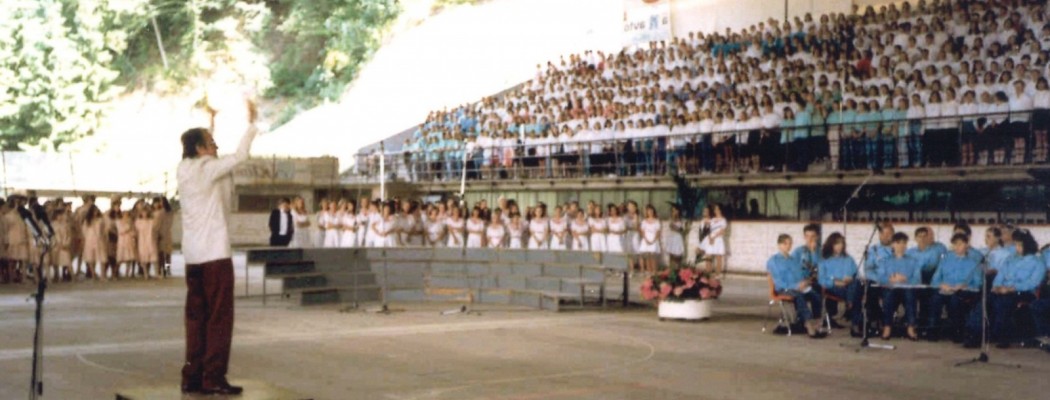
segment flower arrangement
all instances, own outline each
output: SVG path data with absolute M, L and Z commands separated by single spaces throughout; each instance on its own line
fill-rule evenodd
M 690 299 L 697 299 L 701 300 L 716 299 L 720 296 L 722 289 L 721 282 L 713 276 L 694 267 L 683 266 L 681 267 L 664 269 L 644 280 L 641 285 L 641 295 L 647 300 L 659 300 L 680 301 Z

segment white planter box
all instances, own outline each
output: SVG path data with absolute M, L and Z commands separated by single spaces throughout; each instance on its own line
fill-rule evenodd
M 661 320 L 666 319 L 675 319 L 697 321 L 711 318 L 712 313 L 712 308 L 713 300 L 698 300 L 668 301 L 660 301 L 658 308 L 658 315 Z

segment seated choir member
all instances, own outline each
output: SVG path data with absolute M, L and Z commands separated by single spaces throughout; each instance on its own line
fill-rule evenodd
M 1050 351 L 1050 298 L 1047 297 L 1050 292 L 1044 286 L 1043 296 L 1030 304 L 1030 311 L 1034 320 L 1036 339 L 1041 347 Z M 1050 245 L 1044 245 L 1041 255 L 1049 272 L 1050 270 Z
M 882 288 L 883 318 L 882 339 L 887 341 L 891 338 L 894 313 L 903 299 L 904 305 L 907 336 L 910 340 L 918 340 L 917 325 L 917 307 L 916 286 L 921 285 L 921 266 L 918 260 L 906 254 L 907 244 L 909 239 L 906 233 L 898 232 L 893 235 L 892 240 L 893 256 L 879 261 L 876 266 L 876 278 Z
M 969 256 L 969 238 L 963 233 L 953 235 L 951 240 L 952 251 L 944 255 L 931 279 L 930 287 L 934 290 L 930 302 L 931 306 L 928 317 L 929 340 L 938 341 L 943 330 L 940 325 L 942 310 L 947 307 L 949 320 L 948 331 L 954 340 L 961 343 L 962 337 L 962 332 L 969 305 L 980 296 L 976 291 L 980 288 L 983 274 L 978 260 Z
M 1003 267 L 997 271 L 989 292 L 986 305 L 990 326 L 989 339 L 997 341 L 997 348 L 1008 348 L 1014 339 L 1012 329 L 1013 312 L 1021 302 L 1034 300 L 1036 291 L 1046 275 L 1046 266 L 1037 256 L 1038 246 L 1031 234 L 1024 230 L 1014 230 L 1012 235 L 1017 255 L 1009 258 Z M 968 336 L 964 345 L 969 348 L 980 347 L 982 319 L 981 308 L 979 304 L 970 314 L 967 324 Z
M 824 292 L 842 299 L 846 302 L 846 310 L 843 316 L 851 321 L 851 334 L 858 337 L 862 334 L 861 327 L 863 323 L 863 314 L 860 308 L 862 292 L 857 277 L 858 267 L 854 259 L 846 253 L 845 237 L 840 233 L 836 232 L 830 235 L 823 246 L 818 267 L 818 282 Z M 828 300 L 829 314 L 834 315 L 830 310 L 832 302 Z
M 790 256 L 792 240 L 788 234 L 780 234 L 777 243 L 779 251 L 768 260 L 766 268 L 774 283 L 774 289 L 779 294 L 786 294 L 793 297 L 796 309 L 796 313 L 804 323 L 808 334 L 812 338 L 821 337 L 820 327 L 821 305 L 821 297 L 817 291 L 813 289 L 812 284 L 801 264 L 795 259 Z

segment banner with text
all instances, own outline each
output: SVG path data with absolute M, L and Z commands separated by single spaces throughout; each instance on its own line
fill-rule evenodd
M 643 46 L 652 41 L 670 40 L 672 36 L 671 19 L 671 0 L 624 0 L 624 43 L 625 47 Z

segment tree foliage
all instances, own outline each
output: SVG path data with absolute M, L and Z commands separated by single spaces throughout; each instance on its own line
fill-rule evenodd
M 123 30 L 113 28 L 126 24 L 145 11 L 133 2 L 123 2 L 111 6 L 107 0 L 5 0 L 5 13 L 0 14 L 0 132 L 3 148 L 38 147 L 53 149 L 90 134 L 96 129 L 105 110 L 105 104 L 121 90 L 114 82 L 119 74 L 112 66 L 114 55 L 125 51 L 126 37 Z
M 126 88 L 142 87 L 175 91 L 191 88 L 221 73 L 263 90 L 269 96 L 291 100 L 293 110 L 305 108 L 322 100 L 338 98 L 380 44 L 382 31 L 401 11 L 396 0 L 7 0 L 0 16 L 0 145 L 5 149 L 35 147 L 56 150 L 97 130 L 109 103 Z M 161 47 L 168 65 L 162 62 Z

